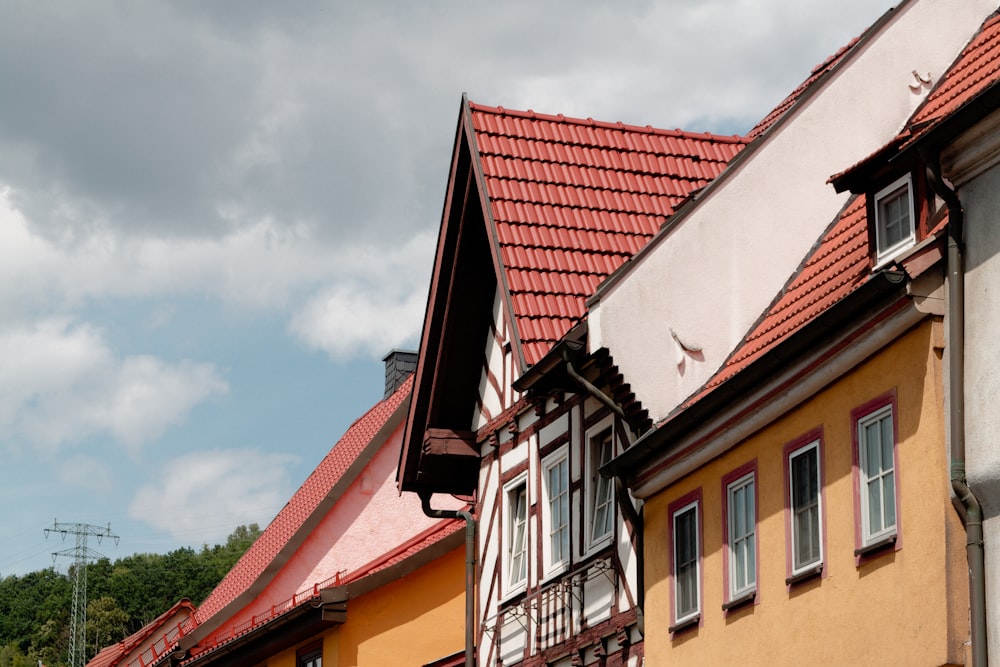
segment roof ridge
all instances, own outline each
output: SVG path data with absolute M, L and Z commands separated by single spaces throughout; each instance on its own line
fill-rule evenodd
M 620 121 L 612 122 L 594 120 L 591 116 L 585 119 L 561 114 L 550 114 L 538 112 L 531 109 L 525 110 L 510 109 L 502 106 L 491 106 L 478 103 L 469 100 L 468 104 L 472 111 L 560 123 L 574 124 L 613 130 L 619 130 L 638 133 L 680 137 L 698 140 L 712 140 L 743 144 L 747 141 L 746 137 L 736 134 L 729 135 L 717 134 L 709 132 L 695 132 L 679 129 L 670 129 L 656 128 L 650 125 L 641 126 L 624 123 Z

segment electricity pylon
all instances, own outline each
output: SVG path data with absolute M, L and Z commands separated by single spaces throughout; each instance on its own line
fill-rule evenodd
M 87 572 L 87 562 L 103 557 L 100 553 L 87 547 L 88 537 L 93 536 L 97 538 L 99 544 L 105 537 L 114 539 L 117 546 L 120 538 L 111 532 L 109 523 L 107 527 L 78 523 L 59 523 L 56 519 L 52 528 L 43 529 L 46 537 L 53 532 L 60 533 L 64 541 L 67 535 L 75 535 L 75 547 L 52 553 L 54 563 L 58 556 L 74 557 L 74 582 L 72 604 L 68 663 L 69 667 L 82 667 L 86 664 Z

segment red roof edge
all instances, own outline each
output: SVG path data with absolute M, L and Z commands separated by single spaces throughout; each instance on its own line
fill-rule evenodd
M 585 119 L 559 114 L 554 115 L 536 112 L 532 110 L 518 110 L 508 109 L 502 106 L 491 106 L 478 103 L 469 100 L 468 105 L 470 110 L 507 116 L 561 123 L 568 123 L 613 130 L 622 130 L 664 136 L 668 136 L 698 139 L 709 139 L 722 142 L 738 143 L 742 144 L 746 143 L 746 138 L 739 135 L 720 135 L 707 132 L 698 133 L 677 129 L 665 129 L 655 128 L 649 125 L 641 126 L 617 122 L 597 121 L 589 117 Z

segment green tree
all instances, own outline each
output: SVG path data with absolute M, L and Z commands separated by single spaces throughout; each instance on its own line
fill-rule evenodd
M 197 605 L 203 601 L 262 532 L 257 524 L 237 527 L 222 545 L 203 545 L 200 551 L 186 547 L 164 554 L 136 554 L 112 561 L 105 557 L 88 565 L 88 641 L 104 647 L 140 629 L 183 598 L 187 598 Z M 0 579 L 0 667 L 36 667 L 38 659 L 51 666 L 60 664 L 67 654 L 73 584 L 70 578 L 52 568 Z
M 87 610 L 87 627 L 86 636 L 93 639 L 93 654 L 97 653 L 101 648 L 126 638 L 127 632 L 129 617 L 118 605 L 115 599 L 107 596 L 88 601 Z

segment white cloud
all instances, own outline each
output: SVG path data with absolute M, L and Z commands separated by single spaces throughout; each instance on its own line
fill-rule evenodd
M 13 449 L 15 439 L 28 441 L 51 451 L 94 435 L 105 434 L 134 449 L 159 437 L 171 426 L 182 421 L 196 405 L 227 392 L 229 388 L 213 365 L 188 361 L 171 364 L 151 356 L 116 357 L 97 328 L 63 319 L 48 319 L 31 324 L 0 329 L 0 349 L 6 351 L 0 357 L 0 434 L 11 440 L 5 446 Z
M 424 313 L 427 292 L 423 289 L 401 290 L 366 288 L 360 285 L 340 284 L 317 294 L 302 307 L 292 320 L 291 330 L 311 346 L 324 351 L 336 359 L 345 359 L 359 353 L 370 355 L 383 355 L 388 350 L 408 344 L 415 344 L 414 335 L 418 330 Z
M 39 310 L 76 309 L 97 298 L 150 298 L 181 295 L 204 295 L 244 307 L 279 310 L 294 304 L 297 295 L 346 280 L 397 289 L 400 282 L 410 289 L 426 280 L 432 255 L 433 237 L 428 230 L 380 247 L 366 242 L 340 243 L 321 238 L 307 225 L 285 226 L 269 219 L 237 227 L 217 238 L 168 238 L 124 236 L 109 227 L 83 231 L 73 244 L 61 245 L 33 233 L 26 218 L 11 205 L 11 190 L 0 188 L 0 311 L 27 316 Z
M 236 526 L 254 523 L 265 525 L 287 501 L 291 494 L 288 468 L 298 462 L 298 456 L 241 449 L 225 449 L 192 453 L 181 456 L 163 465 L 164 477 L 138 490 L 129 506 L 129 517 L 145 522 L 183 542 L 202 541 L 207 543 L 222 541 Z

